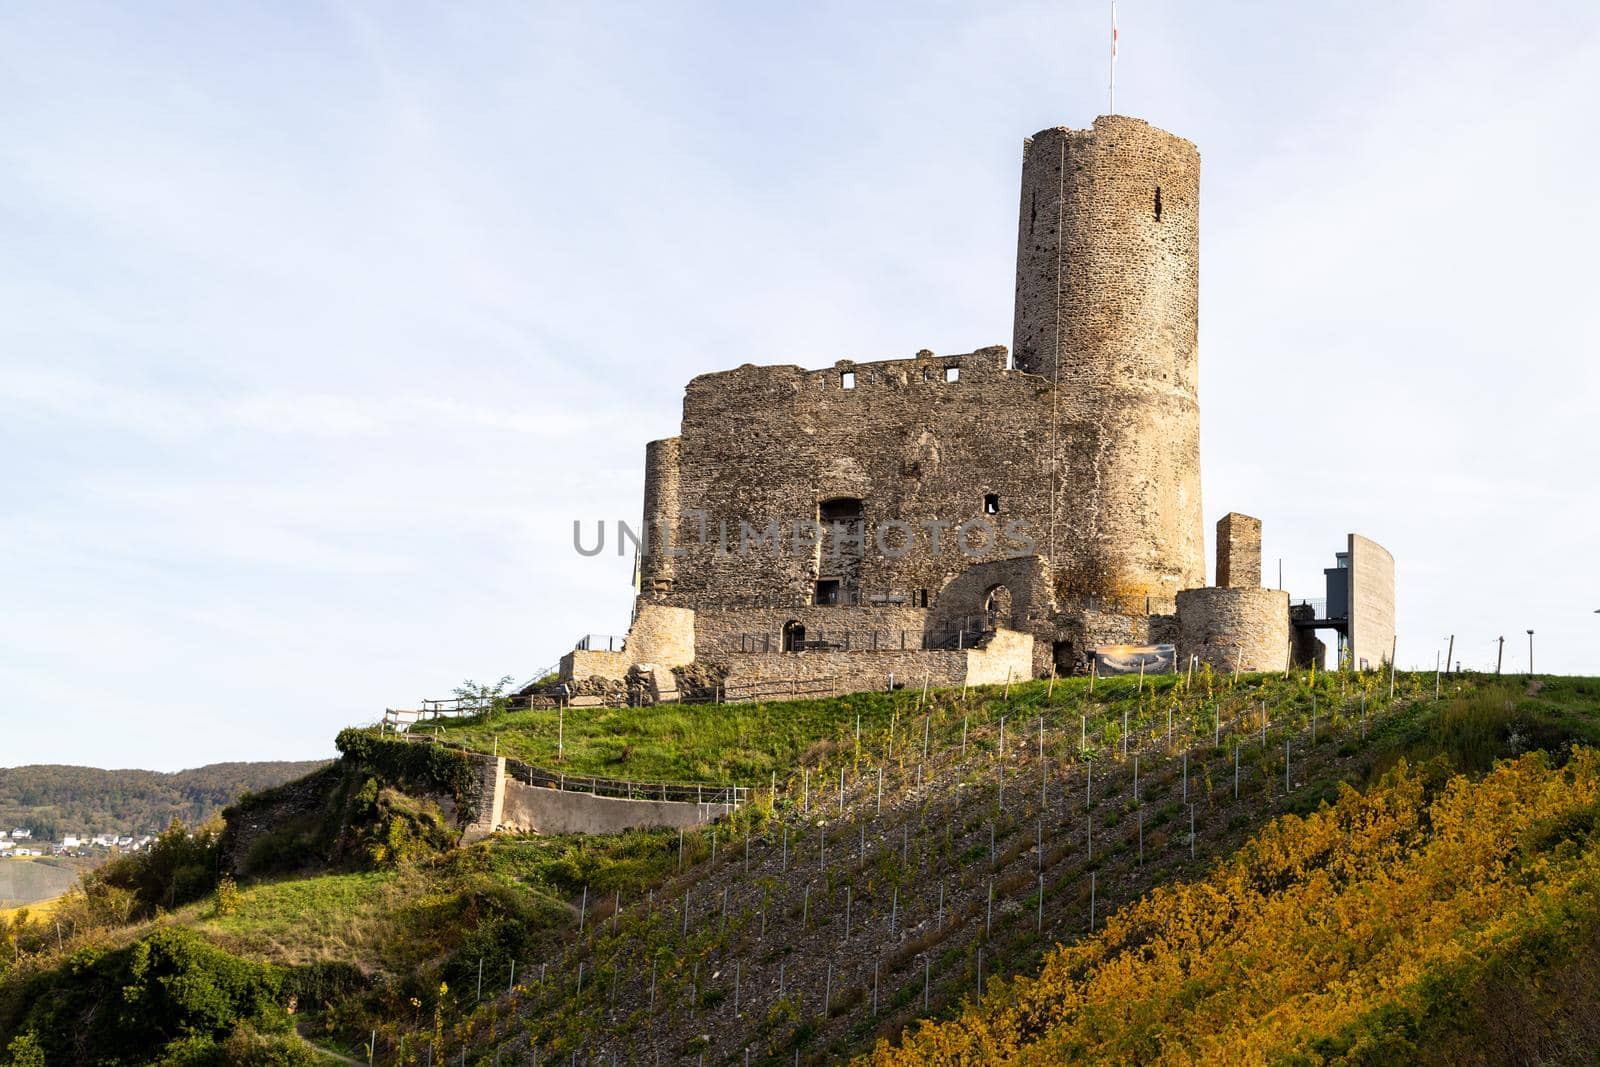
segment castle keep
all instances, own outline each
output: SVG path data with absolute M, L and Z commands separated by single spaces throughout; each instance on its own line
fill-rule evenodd
M 1102 116 L 1088 130 L 1048 129 L 1023 145 L 1013 346 L 859 363 L 844 359 L 823 370 L 751 364 L 694 378 L 686 387 L 680 435 L 647 445 L 638 599 L 625 645 L 577 648 L 562 661 L 567 682 L 633 677 L 638 696 L 670 700 L 684 688 L 716 687 L 730 699 L 905 684 L 976 684 L 1083 670 L 1091 652 L 1111 646 L 1176 645 L 1181 662 L 1194 655 L 1222 670 L 1284 669 L 1294 646 L 1287 593 L 1261 588 L 1260 521 L 1234 513 L 1219 524 L 1217 587 L 1206 587 L 1199 447 L 1198 362 L 1199 155 L 1195 145 L 1131 117 Z M 1391 559 L 1387 605 L 1374 598 L 1361 659 L 1388 658 L 1393 622 Z M 1312 628 L 1353 629 L 1313 610 L 1296 621 L 1307 650 Z

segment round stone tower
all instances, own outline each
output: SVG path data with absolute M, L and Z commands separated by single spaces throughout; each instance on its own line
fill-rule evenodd
M 1199 153 L 1192 143 L 1126 116 L 1101 116 L 1089 130 L 1047 129 L 1024 144 L 1013 347 L 1017 368 L 1048 379 L 1054 416 L 1046 453 L 1052 522 L 1039 541 L 1053 562 L 1060 594 L 1149 598 L 1169 611 L 1177 590 L 1204 585 L 1204 549 L 1200 490 L 1197 349 Z

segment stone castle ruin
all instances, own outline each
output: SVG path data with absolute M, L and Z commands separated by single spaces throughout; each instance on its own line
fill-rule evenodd
M 1089 130 L 1045 129 L 1023 144 L 1013 346 L 861 363 L 843 359 L 822 370 L 749 364 L 695 378 L 687 385 L 680 435 L 648 444 L 634 616 L 625 643 L 577 648 L 561 661 L 563 682 L 628 684 L 634 700 L 668 700 L 713 692 L 730 700 L 915 685 L 983 684 L 1084 671 L 1097 652 L 1171 644 L 1181 665 L 1194 657 L 1220 671 L 1280 670 L 1320 654 L 1315 629 L 1334 629 L 1344 661 L 1375 666 L 1393 655 L 1393 561 L 1379 545 L 1354 535 L 1330 576 L 1327 606 L 1290 606 L 1287 593 L 1261 587 L 1261 521 L 1235 512 L 1217 524 L 1216 586 L 1205 586 L 1198 401 L 1199 154 L 1194 144 L 1131 117 L 1100 116 Z

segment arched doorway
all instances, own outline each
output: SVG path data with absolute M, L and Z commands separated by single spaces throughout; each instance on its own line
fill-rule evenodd
M 782 631 L 782 652 L 796 652 L 801 651 L 805 648 L 806 632 L 804 625 L 796 620 L 790 620 L 784 624 Z

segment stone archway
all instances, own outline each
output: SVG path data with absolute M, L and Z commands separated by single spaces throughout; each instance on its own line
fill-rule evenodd
M 797 620 L 790 620 L 783 625 L 781 646 L 783 652 L 798 652 L 804 650 L 806 638 L 806 630 L 804 625 Z

